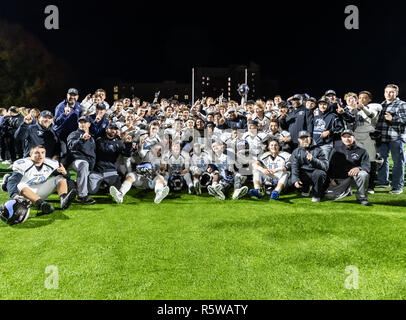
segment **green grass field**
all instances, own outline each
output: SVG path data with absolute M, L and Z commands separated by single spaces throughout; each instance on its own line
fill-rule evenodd
M 372 207 L 363 207 L 356 203 L 354 196 L 335 202 L 312 203 L 310 198 L 302 198 L 295 194 L 282 196 L 280 201 L 257 200 L 221 201 L 208 196 L 170 195 L 159 206 L 153 203 L 154 192 L 131 190 L 121 205 L 113 204 L 108 194 L 96 195 L 97 205 L 83 206 L 75 203 L 66 211 L 57 210 L 50 216 L 35 217 L 36 209 L 32 210 L 30 219 L 24 224 L 10 227 L 2 223 L 0 227 L 1 242 L 0 253 L 0 299 L 243 299 L 406 299 L 406 192 L 401 195 L 390 195 L 383 190 L 370 197 Z M 46 283 L 51 274 L 45 272 L 48 266 L 57 266 L 59 280 L 57 289 L 46 289 Z M 356 275 L 345 271 L 350 265 L 358 269 L 358 289 L 347 289 L 345 285 L 347 277 Z M 57 207 L 59 203 L 57 196 L 52 194 L 51 201 Z M 7 200 L 7 195 L 1 191 L 0 202 Z

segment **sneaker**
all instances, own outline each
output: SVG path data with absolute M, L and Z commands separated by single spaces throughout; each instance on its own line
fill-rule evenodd
M 246 186 L 244 186 L 240 188 L 235 190 L 233 194 L 232 199 L 237 200 L 235 199 L 239 199 L 245 196 L 248 192 L 248 187 Z
M 13 163 L 9 160 L 6 160 L 1 163 L 3 164 L 9 164 Z
M 270 199 L 277 200 L 279 199 L 279 192 L 275 191 L 273 191 L 270 197 Z
M 375 193 L 373 189 L 368 189 L 367 192 L 369 194 L 374 194 Z
M 195 181 L 194 185 L 195 191 L 197 195 L 201 195 L 202 191 L 201 193 L 201 186 L 200 181 L 196 180 L 198 181 Z
M 208 194 L 212 196 L 216 196 L 217 194 L 214 187 L 210 185 L 208 187 L 207 185 Z
M 60 201 L 60 206 L 61 210 L 63 210 L 68 209 L 68 208 L 74 200 L 76 198 L 77 194 L 76 190 L 72 189 L 74 190 L 72 190 L 66 194 L 61 196 Z
M 366 206 L 370 206 L 369 202 L 366 200 L 362 200 L 360 201 L 359 201 L 361 205 Z
M 304 197 L 309 197 L 310 195 L 310 191 L 308 192 L 303 192 L 300 194 Z
M 334 197 L 334 201 L 342 199 L 350 195 L 352 195 L 352 191 L 350 188 L 348 189 L 345 191 L 344 191 L 339 195 L 335 198 Z
M 84 196 L 86 197 L 78 197 L 78 200 L 81 204 L 86 205 L 92 205 L 96 203 L 96 201 L 88 196 Z
M 401 189 L 396 189 L 398 190 L 395 189 L 391 189 L 393 190 L 389 191 L 389 194 L 396 194 L 394 195 L 402 194 L 403 192 L 403 190 Z
M 188 194 L 194 194 L 195 192 L 195 187 L 192 185 L 188 187 Z
M 165 186 L 161 191 L 157 193 L 155 199 L 154 198 L 154 203 L 158 204 L 168 195 L 170 190 L 168 186 Z
M 255 197 L 259 199 L 261 199 L 263 196 L 261 192 L 259 190 L 255 189 L 251 189 L 249 192 L 249 193 L 251 197 Z
M 121 204 L 123 202 L 123 198 L 124 196 L 116 187 L 112 186 L 111 186 L 109 190 L 109 192 L 112 197 L 116 203 Z
M 217 184 L 214 188 L 214 189 L 216 193 L 215 197 L 216 197 L 221 200 L 225 200 L 225 196 L 222 190 L 222 186 L 219 184 Z
M 388 184 L 378 184 L 377 183 L 376 188 L 386 188 L 390 187 L 390 186 L 389 182 Z
M 11 174 L 5 174 L 3 177 L 2 183 L 1 186 L 2 191 L 7 192 L 7 184 L 9 177 L 10 179 Z
M 53 206 L 47 202 L 45 201 L 41 201 L 39 205 L 38 204 L 38 209 L 41 211 L 37 213 L 37 216 L 43 216 L 41 215 L 51 214 L 55 210 Z
M 322 200 L 318 197 L 312 197 L 312 202 L 319 202 Z

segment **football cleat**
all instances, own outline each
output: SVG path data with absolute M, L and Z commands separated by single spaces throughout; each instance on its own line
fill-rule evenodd
M 51 214 L 55 209 L 52 205 L 45 201 L 41 201 L 41 202 L 38 207 L 39 210 L 40 208 L 40 212 L 37 213 L 37 216 L 43 216 L 41 215 Z
M 158 204 L 168 195 L 170 190 L 168 186 L 165 186 L 161 191 L 157 193 L 155 199 L 154 198 L 154 203 Z
M 248 187 L 246 186 L 244 186 L 240 188 L 235 190 L 233 194 L 232 199 L 237 200 L 235 199 L 239 199 L 245 196 L 248 192 Z
M 322 200 L 318 197 L 312 197 L 312 202 L 319 202 Z
M 7 183 L 11 175 L 12 174 L 5 174 L 3 177 L 2 183 L 1 186 L 2 191 L 7 192 Z
M 109 190 L 110 194 L 114 200 L 115 202 L 119 204 L 123 202 L 123 195 L 116 187 L 112 186 L 111 186 Z
M 201 195 L 202 191 L 201 193 L 201 186 L 200 181 L 196 180 L 194 184 L 194 187 L 197 195 Z
M 279 199 L 279 192 L 275 191 L 274 190 L 270 196 L 270 199 L 277 200 Z
M 249 192 L 250 196 L 255 197 L 259 199 L 261 199 L 263 196 L 261 192 L 259 190 L 255 189 L 251 189 Z
M 68 209 L 68 208 L 75 199 L 77 195 L 77 193 L 75 189 L 72 189 L 71 191 L 66 194 L 61 196 L 60 201 L 60 206 L 61 210 L 63 210 Z

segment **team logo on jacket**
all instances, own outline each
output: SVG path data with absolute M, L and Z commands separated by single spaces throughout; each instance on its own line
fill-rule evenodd
M 325 131 L 326 124 L 324 120 L 322 119 L 316 119 L 315 122 L 315 130 L 313 131 Z
M 37 131 L 37 134 L 40 138 L 43 134 L 43 132 L 41 131 Z
M 359 160 L 360 158 L 359 154 L 355 153 L 352 153 L 351 156 L 352 159 L 355 160 Z

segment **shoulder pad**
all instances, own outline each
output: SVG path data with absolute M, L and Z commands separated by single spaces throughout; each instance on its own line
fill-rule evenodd
M 23 158 L 25 159 L 21 159 L 14 162 L 12 166 L 12 170 L 20 173 L 24 174 L 25 171 L 30 168 L 33 164 L 32 160 L 29 158 Z

